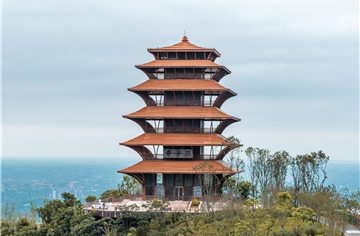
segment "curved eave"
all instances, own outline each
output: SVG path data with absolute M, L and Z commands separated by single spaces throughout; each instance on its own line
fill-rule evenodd
M 169 174 L 202 174 L 201 171 L 194 170 L 194 167 L 205 162 L 206 162 L 213 166 L 213 173 L 218 174 L 230 174 L 232 175 L 238 173 L 244 172 L 244 170 L 236 168 L 225 162 L 221 160 L 203 160 L 199 161 L 199 160 L 186 161 L 164 160 L 143 160 L 136 164 L 122 170 L 118 170 L 117 173 L 132 174 L 158 173 Z
M 155 68 L 182 68 L 186 67 L 197 68 L 212 68 L 210 67 L 219 68 L 224 68 L 230 73 L 231 73 L 226 67 L 215 63 L 209 60 L 153 60 L 153 61 L 146 63 L 138 65 L 135 65 L 135 67 L 140 69 Z
M 175 48 L 150 48 L 146 50 L 150 53 L 165 52 L 213 52 L 217 57 L 221 57 L 221 54 L 214 48 L 188 48 L 186 49 L 178 47 L 173 47 Z
M 177 133 L 145 133 L 137 137 L 126 142 L 120 143 L 120 145 L 129 146 L 138 146 L 151 145 L 174 146 L 214 146 L 229 145 L 233 144 L 229 142 L 226 142 L 225 138 L 221 135 L 217 134 L 199 134 Z
M 230 98 L 235 96 L 238 95 L 234 92 L 230 90 L 228 91 L 226 91 L 220 94 L 216 99 L 213 105 L 214 106 L 220 109 L 223 103 Z
M 148 80 L 138 85 L 127 89 L 132 92 L 141 91 L 203 91 L 226 92 L 231 92 L 235 97 L 236 93 L 229 89 L 224 87 L 217 82 L 213 80 L 205 80 L 199 79 L 195 80 L 183 79 L 171 79 L 166 80 Z
M 238 119 L 229 115 L 228 115 L 219 109 L 215 107 L 211 107 L 181 106 L 148 106 L 128 115 L 125 115 L 122 117 L 131 119 L 132 118 L 156 119 L 164 119 L 162 118 L 169 119 L 215 119 L 219 120 L 232 119 Z

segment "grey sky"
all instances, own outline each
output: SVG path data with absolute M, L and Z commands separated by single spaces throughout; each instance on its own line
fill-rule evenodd
M 243 120 L 239 123 L 234 124 L 224 131 L 224 136 L 235 135 L 247 146 L 267 148 L 272 151 L 287 150 L 293 155 L 322 150 L 336 160 L 359 160 L 359 82 L 358 1 L 301 0 L 265 1 L 117 1 L 21 0 L 4 0 L 2 7 L 2 49 L 3 143 L 2 156 L 33 157 L 127 157 L 141 160 L 135 152 L 117 144 L 142 134 L 142 130 L 134 123 L 121 117 L 145 106 L 141 98 L 126 89 L 147 80 L 147 76 L 133 66 L 153 60 L 146 48 L 167 46 L 180 42 L 185 28 L 191 43 L 199 46 L 215 48 L 223 55 L 215 62 L 224 65 L 233 72 L 219 82 L 239 94 L 222 105 L 222 110 Z

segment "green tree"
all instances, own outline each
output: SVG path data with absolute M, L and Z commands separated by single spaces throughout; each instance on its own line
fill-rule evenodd
M 85 200 L 87 203 L 91 202 L 95 202 L 97 200 L 96 196 L 94 196 L 90 195 L 86 197 Z
M 49 201 L 45 199 L 44 202 L 44 206 L 36 209 L 37 212 L 42 221 L 42 226 L 40 230 L 45 230 L 50 235 L 71 235 L 73 227 L 86 219 L 92 220 L 94 214 L 88 214 L 84 215 L 81 202 L 75 198 L 73 194 L 67 193 L 63 193 L 62 196 L 64 200 L 57 200 Z
M 123 195 L 128 194 L 140 194 L 141 192 L 141 185 L 135 178 L 125 175 L 124 174 L 122 182 L 119 184 L 117 189 L 108 190 L 102 193 L 100 199 L 113 198 L 121 198 Z
M 307 220 L 309 220 L 313 221 L 313 217 L 317 216 L 313 209 L 310 208 L 305 206 L 303 206 L 298 208 L 293 208 L 292 216 L 301 220 L 304 222 Z
M 309 154 L 302 155 L 298 155 L 291 160 L 290 164 L 291 168 L 291 172 L 293 179 L 293 184 L 295 199 L 295 205 L 299 205 L 297 200 L 298 196 L 301 192 L 305 192 L 320 191 L 324 188 L 324 183 L 327 178 L 327 174 L 326 170 L 327 164 L 329 160 L 329 156 L 327 156 L 321 151 L 316 152 L 312 152 Z
M 360 189 L 357 190 L 357 191 L 351 194 L 347 194 L 346 196 L 345 203 L 347 208 L 349 212 L 352 216 L 352 221 L 351 223 L 356 225 L 359 226 L 360 224 L 359 218 L 358 215 L 360 211 Z
M 258 185 L 260 190 L 260 195 L 262 202 L 261 202 L 263 206 L 268 206 L 269 202 L 268 196 L 271 183 L 272 171 L 272 157 L 268 149 L 262 149 L 249 147 L 244 151 L 248 157 L 248 168 L 250 171 L 250 179 L 252 187 L 252 196 L 256 199 L 257 189 Z
M 249 181 L 242 180 L 244 181 L 238 181 L 236 184 L 236 190 L 239 195 L 240 196 L 244 199 L 248 199 L 250 195 L 251 191 L 251 182 Z
M 276 199 L 274 211 L 278 220 L 279 224 L 281 230 L 283 230 L 286 223 L 286 218 L 290 215 L 291 211 L 290 211 L 293 205 L 293 202 L 291 197 L 289 193 L 287 192 L 281 192 L 277 193 L 277 201 Z

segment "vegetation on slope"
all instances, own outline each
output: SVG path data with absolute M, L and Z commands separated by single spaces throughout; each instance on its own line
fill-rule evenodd
M 291 157 L 286 151 L 281 151 L 271 154 L 267 149 L 249 148 L 245 152 L 248 158 L 248 166 L 250 177 L 250 181 L 245 181 L 239 176 L 229 177 L 223 186 L 223 193 L 220 199 L 215 200 L 211 195 L 211 191 L 206 191 L 200 211 L 191 214 L 184 212 L 176 212 L 170 213 L 169 203 L 165 200 L 148 202 L 143 207 L 148 210 L 141 215 L 136 205 L 124 206 L 119 209 L 122 213 L 118 218 L 96 217 L 96 210 L 83 215 L 82 204 L 72 194 L 66 193 L 62 194 L 63 200 L 45 200 L 43 207 L 32 206 L 31 214 L 16 214 L 15 205 L 2 207 L 1 235 L 130 235 L 260 235 L 329 235 L 338 236 L 343 235 L 348 221 L 356 225 L 357 212 L 360 208 L 360 191 L 349 195 L 345 190 L 339 191 L 333 186 L 325 186 L 326 174 L 326 164 L 329 159 L 322 151 Z M 132 178 L 125 176 L 118 189 L 104 192 L 100 198 L 118 197 L 139 192 L 138 183 Z M 228 162 L 236 168 L 244 168 L 244 161 L 239 158 L 240 152 L 235 149 L 229 155 Z M 212 168 L 208 163 L 203 163 L 195 168 L 199 174 L 205 173 L 216 181 L 211 172 Z M 290 182 L 285 182 L 288 170 L 292 178 Z M 97 198 L 90 196 L 86 200 L 92 202 Z

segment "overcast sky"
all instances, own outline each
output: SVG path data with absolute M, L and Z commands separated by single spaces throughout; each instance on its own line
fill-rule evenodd
M 168 1 L 80 0 L 3 0 L 2 5 L 2 155 L 6 157 L 43 158 L 65 157 L 104 157 L 141 159 L 137 153 L 118 144 L 140 135 L 142 131 L 138 125 L 121 117 L 145 106 L 141 98 L 126 89 L 144 82 L 148 77 L 133 66 L 153 60 L 146 48 L 168 46 L 180 42 L 185 29 L 190 42 L 198 46 L 216 48 L 221 54 L 216 63 L 226 66 L 233 72 L 219 82 L 239 94 L 223 104 L 222 110 L 243 120 L 225 129 L 224 136 L 236 135 L 245 146 L 267 148 L 272 151 L 285 150 L 294 155 L 322 150 L 334 160 L 358 160 L 359 154 L 359 4 L 357 0 L 298 0 L 229 1 L 199 0 Z

